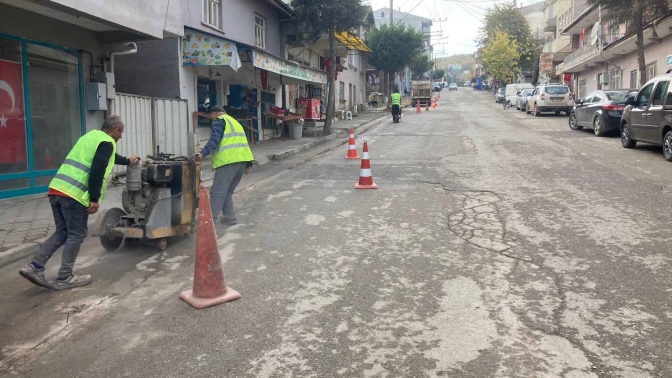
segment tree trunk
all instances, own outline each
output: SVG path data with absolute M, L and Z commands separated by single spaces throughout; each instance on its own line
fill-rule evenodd
M 388 71 L 387 73 L 386 71 L 387 84 L 385 94 L 386 98 L 389 99 L 392 92 L 393 81 L 392 80 L 392 73 Z M 389 110 L 391 107 L 389 100 L 385 108 Z
M 638 61 L 640 76 L 640 87 L 643 87 L 647 81 L 646 72 L 646 65 L 644 51 L 644 44 L 643 17 L 642 12 L 635 12 L 634 20 L 633 25 L 636 31 L 636 42 L 638 57 Z
M 328 34 L 329 32 L 330 60 L 330 67 L 328 75 L 329 91 L 328 98 L 327 115 L 323 131 L 323 135 L 330 135 L 332 132 L 332 122 L 335 112 L 335 103 L 336 99 L 335 95 L 336 91 L 335 83 L 335 76 L 337 61 L 336 63 L 335 44 L 335 32 L 333 24 L 329 29 Z

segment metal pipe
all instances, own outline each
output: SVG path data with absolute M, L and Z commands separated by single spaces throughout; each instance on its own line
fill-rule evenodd
M 108 56 L 110 63 L 110 71 L 108 72 L 114 73 L 114 57 L 118 55 L 124 55 L 133 54 L 137 52 L 137 46 L 135 43 L 131 42 L 126 45 L 131 48 L 129 49 L 117 51 L 112 50 L 108 52 Z

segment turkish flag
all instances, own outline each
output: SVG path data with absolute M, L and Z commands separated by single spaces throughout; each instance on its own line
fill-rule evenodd
M 24 102 L 23 83 L 22 68 L 20 63 L 3 60 L 0 60 L 0 164 L 14 164 L 27 162 L 26 124 Z

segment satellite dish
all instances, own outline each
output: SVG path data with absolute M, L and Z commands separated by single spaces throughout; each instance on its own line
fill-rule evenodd
M 593 26 L 591 32 L 591 37 L 590 35 L 592 45 L 596 45 L 598 40 L 599 34 L 599 30 L 601 26 L 598 20 Z

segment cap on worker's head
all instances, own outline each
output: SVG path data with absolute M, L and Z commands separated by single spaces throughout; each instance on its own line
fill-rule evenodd
M 225 112 L 224 108 L 218 105 L 213 105 L 209 110 L 209 112 L 210 114 L 215 113 L 225 113 Z

